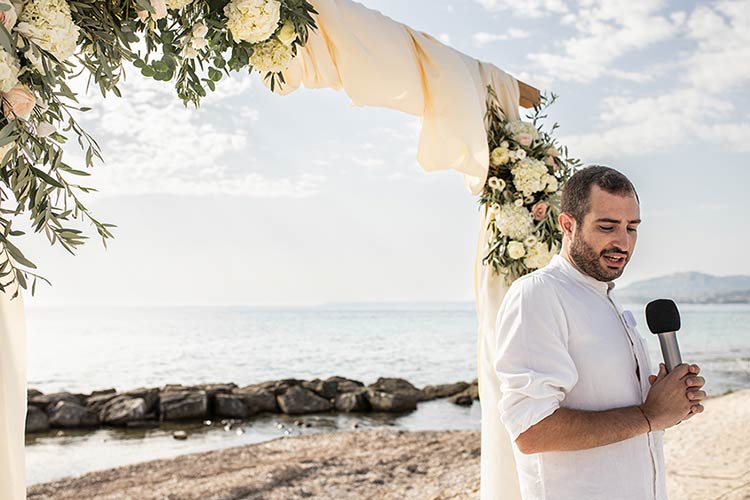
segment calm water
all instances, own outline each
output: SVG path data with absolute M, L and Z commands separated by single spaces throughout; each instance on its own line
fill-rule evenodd
M 240 385 L 278 378 L 324 378 L 336 374 L 372 384 L 379 376 L 403 377 L 418 386 L 476 378 L 476 317 L 471 303 L 390 307 L 266 309 L 229 307 L 141 308 L 28 308 L 28 386 L 47 392 L 63 390 L 83 392 L 113 387 L 120 390 L 174 383 L 234 382 Z M 27 438 L 27 465 L 30 484 L 90 470 L 198 451 L 234 446 L 288 435 L 350 428 L 355 420 L 363 427 L 392 426 L 410 429 L 479 429 L 479 403 L 466 409 L 441 401 L 422 403 L 417 411 L 397 419 L 390 416 L 311 416 L 300 419 L 271 416 L 240 425 L 217 422 L 192 427 L 188 441 L 173 441 L 167 428 L 127 432 L 105 429 L 92 433 L 68 432 Z M 679 338 L 684 360 L 702 364 L 709 394 L 718 395 L 728 390 L 750 387 L 750 305 L 684 305 L 680 307 L 683 325 Z M 649 343 L 654 364 L 661 360 L 657 339 L 647 331 L 642 305 L 627 305 L 635 314 L 639 329 Z M 307 420 L 311 427 L 296 427 L 294 420 Z

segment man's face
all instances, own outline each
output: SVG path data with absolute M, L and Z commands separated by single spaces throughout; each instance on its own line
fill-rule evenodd
M 576 224 L 570 247 L 570 257 L 582 271 L 600 281 L 610 281 L 620 277 L 631 257 L 636 243 L 638 226 L 640 222 L 640 208 L 634 194 L 623 196 L 609 193 L 594 184 L 590 196 L 590 208 L 582 224 Z

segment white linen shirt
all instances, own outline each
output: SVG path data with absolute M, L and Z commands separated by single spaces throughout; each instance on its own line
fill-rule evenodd
M 649 388 L 648 377 L 651 365 L 645 341 L 638 331 L 632 313 L 624 310 L 613 297 L 614 282 L 602 282 L 581 272 L 558 253 L 548 265 L 518 279 L 509 287 L 499 310 L 496 324 L 497 346 L 493 367 L 500 381 L 499 416 L 511 436 L 523 500 L 666 500 L 666 488 L 662 439 L 664 431 L 656 431 L 611 444 L 584 450 L 522 454 L 514 440 L 524 431 L 561 407 L 595 411 L 638 405 L 644 402 Z

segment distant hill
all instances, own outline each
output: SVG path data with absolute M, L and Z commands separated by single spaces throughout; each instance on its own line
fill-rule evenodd
M 750 303 L 750 276 L 743 275 L 727 276 L 717 276 L 696 272 L 681 272 L 655 278 L 639 281 L 619 289 L 617 294 L 620 299 L 635 302 L 647 302 L 657 298 L 669 298 L 684 303 Z

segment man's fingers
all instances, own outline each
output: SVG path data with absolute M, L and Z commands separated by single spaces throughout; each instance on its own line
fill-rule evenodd
M 686 375 L 689 373 L 689 369 L 690 365 L 682 363 L 673 368 L 669 375 L 682 379 Z
M 705 380 L 703 377 L 699 376 L 693 376 L 689 375 L 684 378 L 685 382 L 685 384 L 689 387 L 701 387 L 705 384 Z
M 655 375 L 649 375 L 648 378 L 649 383 L 652 385 L 653 385 L 657 378 L 657 376 Z
M 705 399 L 706 397 L 706 392 L 701 390 L 689 390 L 687 393 L 687 398 L 692 401 L 701 401 Z
M 696 414 L 701 413 L 704 411 L 704 406 L 701 404 L 695 404 L 697 405 L 693 405 L 691 409 L 692 414 Z
M 691 364 L 689 367 L 689 372 L 695 374 L 701 373 L 700 372 L 700 367 L 696 364 Z

